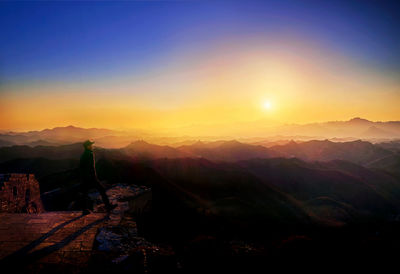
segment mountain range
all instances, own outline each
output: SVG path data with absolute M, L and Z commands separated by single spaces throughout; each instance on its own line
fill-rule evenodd
M 201 142 L 175 147 L 152 144 L 142 141 L 136 141 L 123 148 L 107 149 L 99 147 L 95 149 L 99 177 L 111 183 L 126 182 L 151 185 L 154 191 L 161 190 L 160 198 L 163 202 L 167 196 L 175 197 L 174 201 L 180 201 L 182 206 L 231 222 L 243 225 L 262 220 L 264 224 L 275 223 L 318 223 L 335 226 L 370 219 L 394 219 L 400 210 L 400 156 L 397 142 L 374 144 L 363 141 L 339 142 L 324 141 L 290 142 L 286 144 L 269 147 L 242 143 L 234 140 L 227 141 Z M 79 184 L 76 170 L 83 148 L 80 142 L 71 145 L 49 146 L 12 146 L 0 148 L 0 173 L 17 172 L 26 172 L 35 173 L 40 183 L 43 192 L 50 192 L 56 189 L 64 189 L 61 196 L 47 204 L 51 209 L 64 210 L 74 197 L 74 185 Z M 167 201 L 172 205 L 173 201 Z
M 46 210 L 67 210 L 80 196 L 79 159 L 83 150 L 82 141 L 90 138 L 96 141 L 95 151 L 96 167 L 99 179 L 110 185 L 121 183 L 151 186 L 152 190 L 152 215 L 145 218 L 151 224 L 145 229 L 166 240 L 192 236 L 210 231 L 234 237 L 274 238 L 273 234 L 288 231 L 299 233 L 303 228 L 340 227 L 381 222 L 396 223 L 400 216 L 400 140 L 395 138 L 399 122 L 374 122 L 356 118 L 349 121 L 298 126 L 298 131 L 272 137 L 253 137 L 233 139 L 220 139 L 216 137 L 202 139 L 191 136 L 177 137 L 159 137 L 121 132 L 104 129 L 84 129 L 71 126 L 23 133 L 1 133 L 0 138 L 0 173 L 34 173 L 39 182 L 43 200 Z M 365 132 L 374 137 L 370 141 L 357 139 L 350 132 Z M 337 133 L 329 138 L 313 139 L 311 133 L 320 136 L 324 130 Z M 394 138 L 382 139 L 388 133 Z
M 319 123 L 315 123 L 302 125 L 285 125 L 278 128 L 277 131 L 285 135 L 291 135 L 295 134 L 309 136 L 317 136 L 325 138 L 330 138 L 335 137 L 342 138 L 351 137 L 365 139 L 388 139 L 399 138 L 400 134 L 400 121 L 396 121 L 376 122 L 357 117 L 346 121 L 335 121 Z
M 145 141 L 141 140 L 132 143 L 122 148 L 112 149 L 107 149 L 99 147 L 95 148 L 98 154 L 114 155 L 119 157 L 123 156 L 132 159 L 151 159 L 168 158 L 172 159 L 179 158 L 204 158 L 214 162 L 234 162 L 258 158 L 265 159 L 278 157 L 289 158 L 297 158 L 306 161 L 320 161 L 343 160 L 366 166 L 381 162 L 388 161 L 388 159 L 397 159 L 399 153 L 398 149 L 400 142 L 394 141 L 387 143 L 383 143 L 373 144 L 369 142 L 360 140 L 347 142 L 334 142 L 327 140 L 317 140 L 302 142 L 297 142 L 291 141 L 282 145 L 275 145 L 267 148 L 261 145 L 247 144 L 234 140 L 207 142 L 203 142 L 199 141 L 190 145 L 184 145 L 176 147 L 164 145 L 151 144 Z M 41 145 L 33 147 L 23 145 L 19 145 L 0 147 L 0 162 L 20 158 L 74 159 L 78 159 L 83 149 L 81 142 L 72 144 L 56 146 L 45 146 Z
M 8 132 L 4 131 L 0 132 L 0 147 L 15 145 L 26 145 L 30 146 L 45 145 L 56 145 L 69 144 L 77 142 L 81 142 L 87 139 L 94 139 L 98 145 L 107 148 L 119 148 L 124 147 L 134 141 L 143 139 L 149 142 L 173 146 L 179 146 L 185 144 L 191 144 L 199 140 L 208 142 L 236 138 L 242 142 L 257 144 L 266 144 L 283 140 L 307 141 L 312 140 L 323 140 L 328 139 L 334 141 L 338 140 L 341 141 L 361 139 L 373 142 L 378 142 L 395 140 L 400 138 L 400 121 L 375 122 L 360 118 L 354 118 L 347 121 L 337 121 L 299 125 L 289 124 L 277 126 L 272 126 L 267 123 L 260 122 L 256 132 L 249 127 L 239 135 L 233 134 L 232 136 L 220 135 L 216 132 L 212 135 L 196 136 L 182 136 L 170 137 L 141 130 L 127 131 L 96 128 L 89 128 L 87 129 L 73 126 L 59 127 L 39 131 L 17 132 Z

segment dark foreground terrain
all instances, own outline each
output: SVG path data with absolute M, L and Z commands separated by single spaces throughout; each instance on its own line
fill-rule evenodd
M 180 148 L 181 154 L 177 158 L 172 157 L 170 148 L 141 143 L 135 143 L 124 149 L 105 150 L 100 148 L 96 151 L 98 176 L 111 188 L 120 183 L 151 188 L 151 198 L 133 200 L 124 215 L 136 223 L 137 235 L 158 248 L 153 253 L 149 252 L 144 259 L 130 253 L 124 257 L 119 254 L 103 258 L 84 271 L 128 273 L 132 271 L 162 273 L 169 271 L 184 273 L 224 272 L 243 273 L 263 273 L 272 267 L 318 270 L 318 265 L 323 264 L 325 269 L 366 268 L 377 265 L 382 269 L 393 263 L 400 252 L 400 183 L 399 178 L 400 158 L 394 144 L 376 145 L 365 142 L 334 143 L 326 141 L 297 144 L 288 144 L 284 147 L 277 146 L 272 149 L 230 141 L 204 148 L 204 144 L 194 144 L 188 157 L 188 147 Z M 47 211 L 79 210 L 79 206 L 78 145 L 25 148 L 19 146 L 0 148 L 0 173 L 15 172 L 34 173 L 40 184 L 44 206 Z M 293 146 L 303 153 L 296 158 L 285 155 Z M 122 258 L 120 263 L 108 263 L 116 258 Z M 334 150 L 337 159 L 328 158 Z M 126 229 L 122 223 L 118 231 Z

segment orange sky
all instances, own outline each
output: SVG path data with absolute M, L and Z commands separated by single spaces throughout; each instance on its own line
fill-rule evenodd
M 216 46 L 198 51 L 174 52 L 156 67 L 138 72 L 127 72 L 117 77 L 97 77 L 78 82 L 46 82 L 22 83 L 1 87 L 0 100 L 0 128 L 10 130 L 30 130 L 69 125 L 118 129 L 132 129 L 169 130 L 178 134 L 199 134 L 192 128 L 186 132 L 180 128 L 194 125 L 227 125 L 237 127 L 239 122 L 252 122 L 261 124 L 294 123 L 305 123 L 332 120 L 346 120 L 358 116 L 372 120 L 400 120 L 400 82 L 393 76 L 375 70 L 372 65 L 358 63 L 345 56 L 339 55 L 320 45 L 315 45 L 308 41 L 284 40 L 270 44 L 263 41 L 249 40 L 244 43 L 237 41 L 226 41 Z M 267 110 L 264 106 L 266 101 L 271 106 Z

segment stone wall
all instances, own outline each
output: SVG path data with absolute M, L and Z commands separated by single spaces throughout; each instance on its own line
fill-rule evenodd
M 18 174 L 12 173 L 10 174 L 0 174 L 0 212 L 27 213 L 39 213 L 44 211 L 44 210 L 40 195 L 40 189 L 38 181 L 35 178 L 34 174 Z

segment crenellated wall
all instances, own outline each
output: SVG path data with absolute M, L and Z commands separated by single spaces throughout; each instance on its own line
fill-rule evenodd
M 12 173 L 10 174 L 0 174 L 0 212 L 27 213 L 37 213 L 44 212 L 44 210 L 40 195 L 40 189 L 38 181 L 35 178 L 34 174 L 18 174 Z

